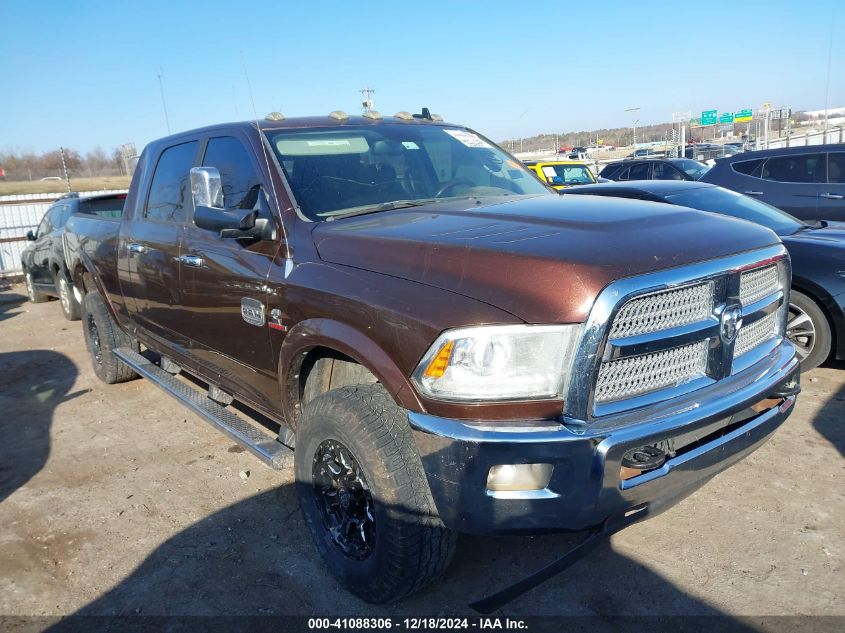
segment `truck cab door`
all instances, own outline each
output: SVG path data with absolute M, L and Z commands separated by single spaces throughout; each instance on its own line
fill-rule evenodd
M 145 201 L 133 216 L 125 220 L 121 229 L 119 257 L 125 261 L 128 268 L 129 283 L 121 285 L 133 323 L 151 336 L 168 345 L 174 343 L 181 347 L 187 346 L 189 327 L 181 297 L 179 278 L 180 271 L 179 260 L 186 225 L 192 213 L 189 173 L 198 153 L 199 140 L 166 147 L 159 156 Z
M 180 259 L 181 292 L 191 324 L 192 353 L 217 378 L 218 386 L 234 388 L 254 404 L 274 413 L 279 409 L 279 388 L 276 376 L 276 360 L 272 351 L 269 320 L 275 297 L 268 292 L 267 277 L 281 246 L 281 240 L 243 240 L 221 237 L 218 232 L 202 229 L 191 223 L 187 226 Z M 267 191 L 246 138 L 234 135 L 209 138 L 201 165 L 215 168 L 220 171 L 225 209 L 253 209 L 258 196 L 265 196 Z M 276 222 L 274 210 L 270 221 Z

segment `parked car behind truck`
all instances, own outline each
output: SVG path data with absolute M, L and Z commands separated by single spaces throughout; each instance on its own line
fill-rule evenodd
M 352 592 L 373 603 L 398 600 L 437 578 L 452 559 L 458 531 L 485 535 L 592 529 L 613 517 L 644 518 L 670 505 L 758 447 L 788 417 L 798 389 L 796 352 L 783 335 L 791 266 L 774 233 L 749 223 L 657 204 L 580 198 L 562 199 L 535 179 L 519 162 L 471 129 L 413 115 L 352 117 L 336 112 L 327 117 L 267 120 L 202 128 L 156 141 L 143 150 L 119 224 L 78 216 L 66 229 L 77 234 L 69 258 L 77 288 L 83 293 L 83 328 L 95 371 L 108 384 L 144 375 L 276 468 L 287 465 L 291 448 L 302 514 L 325 564 Z M 234 399 L 279 424 L 272 436 L 227 406 Z M 173 375 L 186 371 L 208 385 L 207 397 Z
M 45 213 L 36 230 L 28 232 L 27 239 L 32 243 L 22 252 L 21 261 L 29 300 L 34 303 L 45 301 L 52 297 L 58 298 L 65 318 L 72 321 L 80 318 L 80 303 L 73 293 L 69 272 L 65 265 L 63 235 L 65 225 L 73 213 L 80 213 L 119 216 L 126 194 L 107 194 L 81 197 L 75 193 L 69 193 L 60 197 Z

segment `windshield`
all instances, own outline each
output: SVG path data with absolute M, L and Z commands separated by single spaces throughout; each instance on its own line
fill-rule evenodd
M 556 165 L 546 165 L 542 167 L 542 171 L 547 178 L 552 178 L 557 177 L 561 179 L 560 183 L 557 181 L 550 183 L 556 185 L 568 185 L 591 184 L 595 182 L 595 180 L 586 166 L 580 165 L 554 164 Z
M 680 159 L 672 163 L 691 177 L 697 180 L 709 170 L 708 166 L 698 161 L 689 159 Z
M 706 211 L 711 211 L 758 223 L 771 229 L 780 235 L 789 235 L 794 233 L 805 225 L 792 216 L 760 201 L 729 190 L 718 187 L 703 187 L 665 196 L 671 203 Z
M 454 198 L 551 194 L 527 169 L 484 138 L 467 129 L 425 125 L 383 123 L 379 125 L 345 125 L 333 127 L 283 130 L 266 132 L 302 212 L 312 220 L 318 220 L 437 202 Z

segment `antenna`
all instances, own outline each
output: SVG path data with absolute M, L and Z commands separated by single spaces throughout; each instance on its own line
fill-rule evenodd
M 169 135 L 171 131 L 168 114 L 162 80 L 163 72 L 161 66 L 157 75 L 160 88 L 160 92 L 162 101 L 166 126 Z
M 243 69 L 250 97 L 255 123 L 256 130 L 258 134 L 270 180 L 271 189 L 275 200 L 279 208 L 279 216 L 285 247 L 285 258 L 287 262 L 291 262 L 290 253 L 290 246 L 287 237 L 284 222 L 283 211 L 280 206 L 273 178 L 273 172 L 268 155 L 264 136 L 261 131 L 250 80 L 247 69 L 243 52 L 241 49 L 240 54 Z M 289 274 L 288 263 L 286 263 L 285 270 L 285 278 Z

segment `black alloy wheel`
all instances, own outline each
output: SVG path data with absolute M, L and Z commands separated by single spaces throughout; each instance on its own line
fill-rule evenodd
M 359 561 L 367 558 L 372 554 L 375 541 L 376 525 L 372 494 L 359 464 L 349 449 L 338 440 L 330 439 L 322 442 L 318 447 L 313 458 L 312 472 L 313 492 L 322 521 L 334 544 L 348 558 Z

